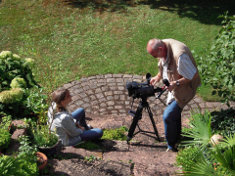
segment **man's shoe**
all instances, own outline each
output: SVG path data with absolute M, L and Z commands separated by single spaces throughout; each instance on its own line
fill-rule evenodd
M 166 152 L 178 152 L 177 148 L 167 148 Z

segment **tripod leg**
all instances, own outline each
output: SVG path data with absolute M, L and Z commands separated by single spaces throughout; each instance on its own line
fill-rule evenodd
M 140 102 L 134 117 L 133 116 L 133 120 L 128 132 L 127 141 L 128 142 L 132 139 L 133 135 L 139 120 L 141 119 L 142 115 L 143 108 L 142 103 L 143 102 Z
M 158 141 L 160 142 L 160 138 L 157 130 L 156 124 L 153 118 L 153 115 L 149 106 L 146 107 L 150 118 L 154 129 L 154 131 L 156 135 Z

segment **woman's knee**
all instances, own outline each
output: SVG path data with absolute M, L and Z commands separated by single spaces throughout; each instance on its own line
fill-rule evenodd
M 96 134 L 97 133 L 99 138 L 101 138 L 103 135 L 103 130 L 99 128 L 94 129 L 96 130 Z
M 80 115 L 85 116 L 85 112 L 84 108 L 80 108 L 76 109 L 78 110 Z
M 85 112 L 84 108 L 80 108 L 76 109 L 76 110 L 72 112 L 72 116 L 75 118 L 79 117 L 82 118 L 80 117 L 85 117 Z

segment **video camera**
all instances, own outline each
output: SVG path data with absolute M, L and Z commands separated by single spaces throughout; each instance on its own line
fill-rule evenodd
M 158 141 L 160 141 L 160 140 L 155 122 L 153 118 L 153 115 L 149 106 L 149 103 L 147 102 L 147 98 L 153 96 L 155 96 L 155 93 L 159 92 L 158 96 L 155 98 L 160 99 L 160 97 L 167 89 L 168 86 L 169 88 L 169 83 L 167 79 L 164 79 L 163 82 L 166 85 L 162 88 L 159 87 L 155 88 L 150 84 L 151 76 L 150 72 L 146 74 L 146 79 L 147 81 L 143 83 L 139 83 L 134 81 L 132 82 L 127 82 L 126 87 L 128 91 L 128 95 L 133 98 L 133 102 L 135 98 L 141 98 L 141 99 L 138 106 L 136 111 L 131 110 L 130 109 L 129 114 L 133 116 L 133 120 L 130 126 L 127 137 L 127 144 L 132 138 L 132 137 L 138 133 L 146 133 L 155 134 Z M 146 109 L 148 113 L 153 126 L 154 132 L 142 130 L 138 124 L 138 122 L 142 117 L 142 113 L 143 109 Z M 137 126 L 139 130 L 135 133 L 134 134 L 136 127 Z
M 146 75 L 146 79 L 147 81 L 143 83 L 139 83 L 134 81 L 132 82 L 128 82 L 126 83 L 126 87 L 128 91 L 128 95 L 129 97 L 133 97 L 133 99 L 138 98 L 147 99 L 148 97 L 155 96 L 155 93 L 164 91 L 162 90 L 164 89 L 157 87 L 158 88 L 154 88 L 154 86 L 150 85 L 151 75 L 152 74 L 148 73 Z M 163 83 L 167 86 L 169 86 L 169 84 L 168 80 L 163 80 Z

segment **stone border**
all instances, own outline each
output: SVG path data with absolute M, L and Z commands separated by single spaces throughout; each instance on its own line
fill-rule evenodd
M 69 105 L 69 110 L 72 111 L 79 107 L 83 107 L 88 114 L 101 115 L 114 115 L 127 116 L 132 104 L 132 98 L 129 97 L 126 88 L 126 82 L 134 81 L 139 82 L 145 82 L 145 76 L 125 74 L 107 74 L 105 75 L 98 75 L 80 79 L 66 84 L 62 87 L 69 89 L 71 93 L 72 97 L 72 101 Z M 188 116 L 192 110 L 201 111 L 208 109 L 209 111 L 213 110 L 224 109 L 228 108 L 227 106 L 222 104 L 218 102 L 204 102 L 200 97 L 197 96 L 184 108 L 183 112 L 183 116 L 187 115 Z M 149 103 L 154 116 L 161 116 L 163 112 L 165 105 L 154 97 L 149 97 L 148 100 Z M 134 111 L 137 107 L 140 99 L 135 99 L 133 106 Z M 166 92 L 161 96 L 161 100 L 165 102 L 167 93 Z M 163 85 L 157 85 L 161 87 Z

